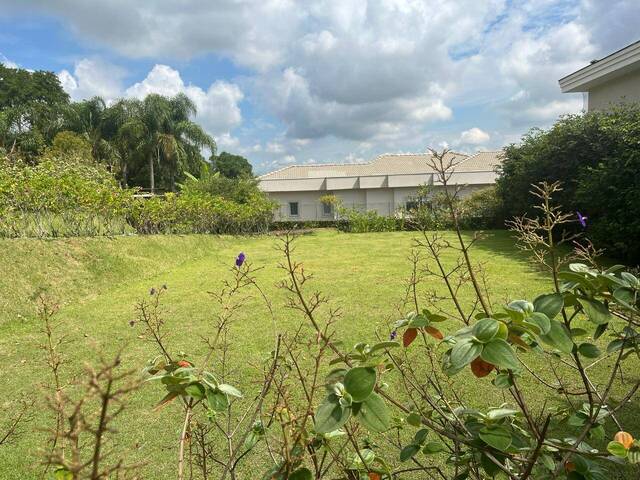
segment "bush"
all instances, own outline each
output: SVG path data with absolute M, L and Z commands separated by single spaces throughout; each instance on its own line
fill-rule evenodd
M 463 229 L 479 229 L 504 228 L 504 207 L 501 199 L 498 195 L 495 187 L 488 187 L 475 191 L 470 195 L 460 200 L 460 222 Z
M 185 234 L 190 233 L 243 234 L 267 231 L 273 215 L 273 204 L 260 196 L 245 204 L 238 203 L 211 195 L 190 193 L 180 195 L 168 194 L 163 197 L 156 197 L 149 199 L 137 199 L 133 202 L 128 215 L 128 222 L 137 232 L 142 234 L 173 233 Z
M 558 201 L 570 211 L 579 211 L 588 217 L 588 232 L 596 245 L 607 249 L 609 253 L 635 263 L 640 262 L 640 247 L 629 239 L 640 237 L 640 204 L 637 172 L 640 164 L 640 107 L 636 105 L 624 105 L 607 112 L 590 112 L 586 114 L 562 117 L 550 130 L 533 130 L 524 136 L 520 144 L 512 144 L 505 149 L 505 155 L 497 185 L 497 191 L 505 206 L 505 213 L 508 217 L 531 213 L 535 200 L 530 192 L 531 184 L 543 181 L 551 182 L 561 181 L 564 189 L 557 195 Z
M 183 194 L 190 195 L 194 194 L 199 195 L 203 194 L 221 197 L 226 200 L 246 204 L 254 201 L 258 198 L 266 199 L 266 195 L 259 189 L 257 180 L 253 178 L 229 178 L 221 175 L 217 172 L 212 174 L 208 169 L 204 169 L 200 178 L 189 175 L 187 179 L 180 187 Z
M 403 230 L 405 226 L 405 220 L 403 216 L 396 217 L 394 216 L 385 216 L 378 214 L 375 210 L 363 211 L 344 207 L 339 209 L 339 218 L 337 225 L 339 230 L 352 233 L 385 232 Z
M 19 236 L 34 236 L 38 237 L 119 234 L 129 231 L 125 223 L 126 212 L 132 200 L 134 191 L 121 189 L 107 170 L 98 165 L 87 163 L 76 157 L 55 158 L 47 157 L 35 166 L 27 165 L 19 161 L 13 162 L 4 157 L 0 157 L 0 236 L 14 237 Z

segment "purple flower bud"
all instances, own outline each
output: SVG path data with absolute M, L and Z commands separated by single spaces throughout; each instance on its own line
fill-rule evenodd
M 150 290 L 150 295 L 153 296 L 156 292 L 155 288 L 152 287 Z
M 397 336 L 397 331 L 395 328 L 390 334 L 389 338 L 391 339 L 389 340 L 395 340 L 395 339 Z
M 241 267 L 242 266 L 244 262 L 246 257 L 244 253 L 242 252 L 236 257 L 235 264 L 237 267 Z
M 586 228 L 587 224 L 586 221 L 588 217 L 587 216 L 583 216 L 579 211 L 576 211 L 577 219 L 583 228 Z

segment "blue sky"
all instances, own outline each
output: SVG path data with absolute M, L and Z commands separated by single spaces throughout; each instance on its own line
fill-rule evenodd
M 64 87 L 75 100 L 101 95 L 109 101 L 122 96 L 143 96 L 151 92 L 166 94 L 187 93 L 199 107 L 197 119 L 216 139 L 220 149 L 246 155 L 259 173 L 291 164 L 364 161 L 384 152 L 413 152 L 445 145 L 461 151 L 493 149 L 518 140 L 530 127 L 548 127 L 559 115 L 579 112 L 583 106 L 582 96 L 561 94 L 556 80 L 595 59 L 637 40 L 640 17 L 640 2 L 633 0 L 455 0 L 304 1 L 280 0 L 155 1 L 151 2 L 109 1 L 36 0 L 0 1 L 0 61 L 25 68 L 51 70 L 58 74 Z

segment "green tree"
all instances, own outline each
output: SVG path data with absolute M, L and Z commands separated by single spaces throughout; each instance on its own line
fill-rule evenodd
M 215 171 L 220 173 L 220 175 L 229 178 L 248 178 L 253 176 L 252 166 L 248 160 L 244 157 L 239 155 L 235 155 L 227 152 L 223 152 L 217 156 L 213 155 L 211 158 Z
M 596 245 L 607 249 L 609 254 L 617 255 L 636 262 L 640 261 L 640 251 L 630 239 L 640 237 L 638 191 L 638 161 L 640 138 L 640 107 L 636 105 L 624 105 L 607 112 L 590 112 L 586 114 L 562 117 L 550 130 L 533 130 L 524 136 L 519 144 L 513 144 L 505 148 L 505 154 L 497 184 L 497 192 L 504 204 L 506 218 L 527 213 L 534 215 L 535 197 L 530 193 L 532 183 L 561 181 L 563 189 L 555 194 L 559 203 L 569 210 L 578 211 L 587 216 L 587 232 Z
M 57 76 L 53 72 L 41 71 L 32 72 L 22 69 L 8 68 L 0 63 L 0 146 L 11 152 L 19 151 L 28 159 L 33 161 L 46 145 L 50 143 L 57 132 L 61 130 L 63 123 L 62 110 L 69 102 L 69 98 L 62 88 Z
M 148 163 L 149 187 L 151 191 L 155 191 L 156 185 L 156 178 L 155 165 L 163 173 L 171 190 L 175 190 L 175 183 L 178 177 L 186 170 L 193 170 L 204 161 L 199 151 L 205 147 L 215 152 L 215 141 L 197 124 L 190 119 L 196 114 L 196 106 L 185 94 L 179 94 L 171 98 L 167 98 L 156 94 L 150 94 L 142 101 L 140 113 L 140 120 L 143 127 L 143 142 L 142 146 Z

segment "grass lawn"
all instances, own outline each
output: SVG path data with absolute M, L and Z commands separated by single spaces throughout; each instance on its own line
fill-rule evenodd
M 108 357 L 122 348 L 125 367 L 138 370 L 155 354 L 152 345 L 142 342 L 128 323 L 135 315 L 134 305 L 154 286 L 166 284 L 169 290 L 164 297 L 165 316 L 171 332 L 169 342 L 175 351 L 185 350 L 198 360 L 205 347 L 199 339 L 211 332 L 214 303 L 207 291 L 218 290 L 238 252 L 243 250 L 254 265 L 265 266 L 256 276 L 276 308 L 278 330 L 285 331 L 298 326 L 303 319 L 285 307 L 286 294 L 275 286 L 285 275 L 277 266 L 281 258 L 275 237 L 222 237 L 190 235 L 50 240 L 0 240 L 0 407 L 0 427 L 13 400 L 24 394 L 39 401 L 32 423 L 11 445 L 0 447 L 0 479 L 39 479 L 42 468 L 39 463 L 46 436 L 41 430 L 51 425 L 51 417 L 42 406 L 43 389 L 51 381 L 39 345 L 43 339 L 35 313 L 33 299 L 43 291 L 61 304 L 58 320 L 67 336 L 65 378 L 81 373 L 84 363 L 96 360 L 98 351 Z M 397 318 L 410 263 L 407 259 L 415 232 L 344 234 L 327 229 L 302 236 L 297 243 L 296 258 L 304 263 L 306 271 L 314 273 L 313 288 L 324 291 L 344 313 L 337 327 L 348 345 L 363 340 L 373 341 L 376 328 L 386 336 L 391 322 Z M 148 460 L 142 477 L 156 479 L 175 478 L 176 445 L 181 427 L 180 409 L 173 405 L 159 412 L 152 412 L 152 405 L 162 397 L 160 386 L 148 384 L 134 394 L 130 407 L 121 417 L 119 447 L 129 449 L 131 460 Z M 547 277 L 531 268 L 506 232 L 496 231 L 477 245 L 474 260 L 485 263 L 488 279 L 500 287 L 493 289 L 492 301 L 497 305 L 509 299 L 532 298 L 551 289 Z M 274 328 L 270 318 L 256 298 L 241 311 L 233 327 L 232 361 L 239 365 L 261 362 L 272 348 Z M 452 380 L 468 389 L 471 403 L 498 405 L 505 399 L 491 387 L 488 379 L 478 380 L 463 372 Z M 541 406 L 547 392 L 525 380 L 525 394 L 534 406 Z M 238 386 L 251 393 L 251 368 L 238 375 Z M 640 418 L 631 411 L 627 416 L 634 428 L 640 427 Z M 543 358 L 526 358 L 544 370 Z M 423 285 L 431 289 L 444 293 L 442 285 Z M 458 327 L 452 323 L 442 327 L 449 332 Z M 628 375 L 633 380 L 639 375 L 637 368 Z M 594 372 L 596 383 L 602 379 Z

